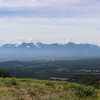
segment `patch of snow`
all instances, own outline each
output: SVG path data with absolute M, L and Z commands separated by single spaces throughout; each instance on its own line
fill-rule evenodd
M 16 48 L 17 47 L 23 43 L 24 42 L 17 42 L 19 43 L 15 43 Z
M 27 48 L 30 48 L 30 46 L 27 46 Z
M 38 43 L 34 43 L 35 46 L 39 48 L 41 48 Z

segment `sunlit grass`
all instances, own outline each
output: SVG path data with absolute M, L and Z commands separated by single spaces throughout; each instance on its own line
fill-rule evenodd
M 94 89 L 93 87 L 89 87 L 82 85 L 77 84 L 75 83 L 71 83 L 64 81 L 55 81 L 45 80 L 31 79 L 27 79 L 23 78 L 25 79 L 11 78 L 0 78 L 0 100 L 100 100 L 100 90 Z

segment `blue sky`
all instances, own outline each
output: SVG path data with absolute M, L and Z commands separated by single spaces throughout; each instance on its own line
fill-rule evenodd
M 14 43 L 19 42 L 19 43 L 23 41 L 30 42 L 34 42 L 53 43 L 66 43 L 69 41 L 71 41 L 77 43 L 89 43 L 96 44 L 100 46 L 100 0 L 0 0 L 0 44 L 9 43 Z

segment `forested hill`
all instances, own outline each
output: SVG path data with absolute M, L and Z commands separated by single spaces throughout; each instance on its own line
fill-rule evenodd
M 96 88 L 100 88 L 100 78 L 92 76 L 93 75 L 85 74 L 80 74 L 78 75 L 73 77 L 67 80 L 70 82 L 75 82 L 81 84 L 95 86 Z
M 7 72 L 6 72 L 1 69 L 0 70 L 0 77 L 6 78 L 7 77 L 11 77 L 11 75 Z

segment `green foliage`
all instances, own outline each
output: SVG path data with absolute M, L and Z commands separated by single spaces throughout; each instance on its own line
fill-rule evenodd
M 11 75 L 7 72 L 4 71 L 0 69 L 0 77 L 6 78 L 7 77 L 11 77 Z
M 51 82 L 49 81 L 44 84 L 51 87 L 54 87 L 54 84 Z
M 12 85 L 18 85 L 18 83 L 15 79 L 11 78 L 12 79 L 7 79 L 3 80 L 4 84 L 8 87 L 10 87 Z
M 13 85 L 18 85 L 18 82 L 16 80 L 12 78 L 10 81 L 10 84 Z
M 32 96 L 36 96 L 36 94 L 33 88 L 29 88 L 28 91 L 29 95 Z
M 84 74 L 80 74 L 76 76 L 69 79 L 68 81 L 71 82 L 75 82 L 81 84 L 83 84 L 89 86 L 94 86 L 96 88 L 100 88 L 100 83 L 98 83 L 100 79 L 100 78 L 95 77 L 91 75 Z
M 74 94 L 75 95 L 80 98 L 81 98 L 84 97 L 82 98 L 92 96 L 93 97 L 97 97 L 97 93 L 96 93 L 95 89 L 89 86 L 80 85 L 72 84 L 71 85 L 65 86 L 64 85 L 64 90 L 68 90 L 73 92 Z

